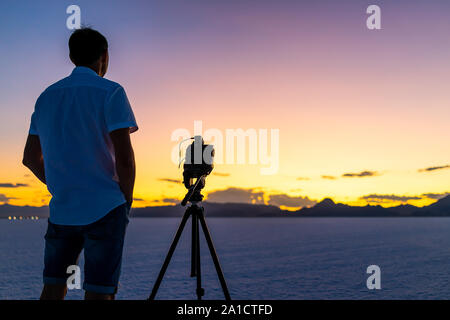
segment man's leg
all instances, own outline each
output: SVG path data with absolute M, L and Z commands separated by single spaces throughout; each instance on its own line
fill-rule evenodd
M 114 300 L 115 298 L 115 294 L 105 294 L 97 293 L 93 292 L 85 291 L 85 300 Z
M 43 277 L 44 275 L 44 286 L 40 298 L 42 300 L 63 300 L 67 292 L 67 287 L 66 282 L 68 277 L 67 268 L 71 265 L 77 265 L 79 255 L 83 247 L 83 243 L 84 239 L 79 227 L 55 225 L 49 221 L 47 231 L 45 237 L 45 245 L 44 268 Z
M 122 255 L 125 233 L 128 222 L 128 216 L 129 210 L 126 204 L 123 204 L 114 209 L 104 217 L 98 221 L 86 227 L 84 247 L 85 265 L 85 279 L 83 287 L 86 291 L 85 295 L 85 299 L 108 300 L 113 300 L 117 291 L 118 283 L 121 269 Z
M 67 286 L 64 284 L 56 284 L 52 285 L 48 284 L 45 284 L 42 291 L 40 298 L 40 300 L 64 300 L 65 297 L 67 292 Z

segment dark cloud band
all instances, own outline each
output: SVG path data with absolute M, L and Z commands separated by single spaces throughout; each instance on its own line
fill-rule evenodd
M 446 169 L 450 168 L 450 165 L 445 165 L 441 166 L 438 166 L 430 167 L 422 169 L 417 170 L 420 172 L 429 172 L 439 170 Z
M 177 183 L 177 184 L 181 183 L 181 180 L 174 179 L 168 178 L 159 178 L 158 181 L 167 182 L 173 183 Z
M 19 183 L 13 184 L 15 183 L 0 183 L 0 188 L 13 188 L 26 187 L 30 186 L 27 184 Z
M 359 198 L 362 200 L 373 201 L 373 202 L 380 201 L 389 201 L 406 202 L 410 200 L 421 200 L 422 198 L 423 197 L 415 196 L 408 196 L 390 195 L 386 195 L 370 194 L 372 195 L 367 195 Z
M 374 171 L 363 171 L 359 173 L 346 173 L 341 176 L 343 177 L 352 178 L 356 177 L 357 178 L 367 177 L 371 177 L 379 175 L 378 172 Z

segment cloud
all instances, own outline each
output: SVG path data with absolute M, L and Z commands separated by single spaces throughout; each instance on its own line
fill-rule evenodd
M 19 183 L 13 184 L 15 183 L 0 183 L 0 188 L 15 188 L 22 187 L 26 187 L 30 186 L 27 184 Z
M 164 203 L 177 204 L 181 202 L 181 200 L 174 198 L 166 198 L 162 199 L 163 204 Z
M 361 177 L 370 177 L 377 176 L 378 174 L 378 172 L 374 171 L 363 171 L 359 173 L 346 173 L 341 176 L 344 177 L 349 177 L 351 178 L 356 177 L 360 178 Z
M 247 189 L 243 188 L 230 187 L 226 189 L 213 191 L 208 194 L 207 200 L 212 202 L 227 203 L 236 203 L 259 204 L 267 204 L 277 206 L 283 206 L 293 208 L 307 207 L 315 205 L 318 202 L 307 197 L 299 196 L 292 196 L 282 193 L 268 194 L 260 190 L 252 188 Z M 267 199 L 267 202 L 264 200 Z
M 305 181 L 310 180 L 310 178 L 306 177 L 297 177 L 296 180 L 299 181 Z
M 450 192 L 446 192 L 442 193 L 426 193 L 421 196 L 423 196 L 430 199 L 438 200 L 443 198 L 449 195 L 450 195 Z
M 305 207 L 309 207 L 314 205 L 318 202 L 314 200 L 311 200 L 307 197 L 303 197 L 301 196 L 295 197 L 284 194 L 273 194 L 268 196 L 269 200 L 268 199 L 268 204 L 278 206 L 284 206 L 294 208 Z
M 342 177 L 347 178 L 354 178 L 371 177 L 379 175 L 380 174 L 376 171 L 361 171 L 363 172 L 353 173 L 346 173 L 342 174 Z M 334 180 L 338 179 L 337 177 L 328 175 L 322 175 L 321 178 L 323 179 Z
M 370 194 L 372 195 L 368 195 L 360 197 L 361 200 L 366 200 L 369 202 L 406 202 L 410 200 L 421 200 L 422 198 L 423 197 L 413 196 L 408 196 L 388 195 L 384 195 Z
M 450 168 L 450 165 L 445 165 L 441 166 L 438 166 L 430 167 L 422 169 L 417 170 L 420 172 L 429 172 L 439 170 L 446 169 Z
M 256 191 L 256 190 L 252 188 L 248 189 L 231 187 L 223 190 L 218 190 L 208 193 L 207 200 L 212 202 L 229 203 L 239 203 L 260 204 L 264 204 L 264 192 L 260 191 Z
M 9 197 L 3 194 L 0 194 L 0 203 L 4 203 L 3 204 L 10 202 L 8 201 L 12 199 L 16 199 L 18 198 L 10 197 Z
M 216 172 L 211 173 L 216 176 L 224 177 L 228 177 L 231 175 L 228 173 L 224 173 Z
M 178 184 L 181 183 L 181 180 L 174 179 L 168 178 L 159 178 L 158 181 L 160 181 L 174 183 Z

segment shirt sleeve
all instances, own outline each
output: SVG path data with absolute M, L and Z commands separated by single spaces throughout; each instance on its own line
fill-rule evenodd
M 133 111 L 127 97 L 124 88 L 120 86 L 114 90 L 107 100 L 105 107 L 105 119 L 108 132 L 111 132 L 118 129 L 126 128 L 130 128 L 130 133 L 134 132 L 138 130 L 138 128 Z
M 29 131 L 29 135 L 38 135 L 38 133 L 36 123 L 36 111 L 34 111 L 31 117 L 31 121 Z

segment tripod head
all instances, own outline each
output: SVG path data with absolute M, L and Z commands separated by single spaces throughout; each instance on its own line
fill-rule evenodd
M 189 202 L 201 202 L 204 196 L 201 194 L 201 190 L 205 185 L 205 181 L 206 175 L 202 175 L 204 176 L 199 177 L 195 183 L 196 184 L 194 184 L 188 188 L 188 191 L 181 203 L 182 206 L 184 206 Z

